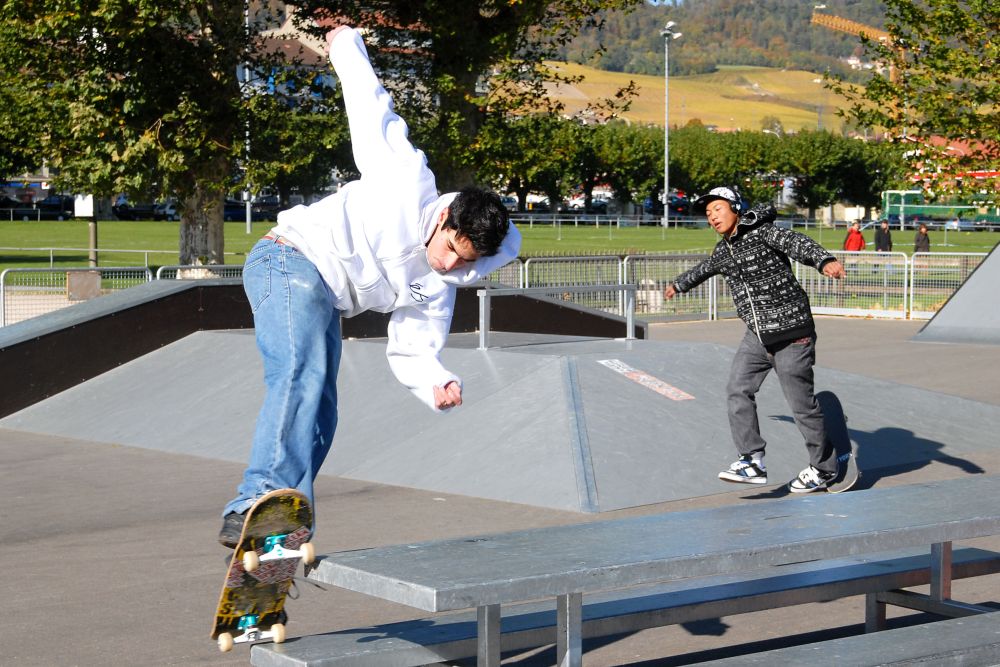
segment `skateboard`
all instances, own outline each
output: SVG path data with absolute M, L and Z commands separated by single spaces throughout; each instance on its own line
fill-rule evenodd
M 219 600 L 211 635 L 223 653 L 231 650 L 235 644 L 269 639 L 279 644 L 284 641 L 286 616 L 284 604 L 299 562 L 310 564 L 315 558 L 314 546 L 309 543 L 312 527 L 312 511 L 307 497 L 295 489 L 281 489 L 264 495 L 248 510 L 239 543 L 233 554 Z
M 828 391 L 822 391 L 815 395 L 822 409 L 827 436 L 833 443 L 837 456 L 839 469 L 837 478 L 826 487 L 828 493 L 840 493 L 851 489 L 856 483 L 861 475 L 857 462 L 857 448 L 850 436 L 842 404 L 835 393 Z

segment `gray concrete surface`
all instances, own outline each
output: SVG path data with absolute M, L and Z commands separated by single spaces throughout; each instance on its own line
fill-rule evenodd
M 1000 305 L 996 289 L 1000 281 L 1000 253 L 995 247 L 918 334 L 915 339 L 922 342 L 1000 344 Z
M 384 341 L 346 340 L 339 380 L 341 417 L 334 450 L 322 472 L 363 481 L 575 511 L 603 512 L 730 491 L 715 475 L 735 458 L 726 411 L 725 381 L 734 352 L 717 342 L 579 339 L 563 340 L 531 335 L 496 335 L 490 351 L 477 350 L 475 334 L 453 335 L 442 360 L 466 381 L 463 408 L 441 417 L 426 409 L 394 380 L 386 363 Z M 0 428 L 239 462 L 247 461 L 256 412 L 263 399 L 262 370 L 251 331 L 214 331 L 195 333 L 1 420 Z M 863 468 L 919 464 L 930 458 L 949 458 L 960 465 L 965 454 L 993 446 L 980 438 L 980 431 L 1000 432 L 1000 406 L 822 366 L 816 369 L 816 387 L 840 395 Z M 769 377 L 757 399 L 762 432 L 768 444 L 768 472 L 773 481 L 791 480 L 808 462 L 806 451 L 775 377 Z M 476 434 L 456 448 L 453 434 Z
M 4 622 L 2 663 L 14 665 L 135 665 L 248 664 L 248 650 L 220 655 L 208 637 L 212 613 L 221 585 L 226 551 L 215 543 L 219 511 L 237 482 L 243 465 L 208 454 L 183 454 L 15 429 L 3 426 L 0 437 L 0 567 L 11 610 Z M 331 552 L 380 545 L 745 502 L 775 493 L 773 487 L 735 490 L 600 514 L 586 514 L 322 475 L 317 482 L 318 551 Z M 878 406 L 885 398 L 870 388 L 885 383 L 942 394 L 942 399 L 966 399 L 992 407 L 1000 405 L 1000 346 L 913 342 L 919 323 L 823 318 L 819 323 L 819 364 L 833 371 L 861 376 L 854 390 Z M 587 645 L 587 665 L 678 664 L 724 655 L 728 647 L 770 648 L 783 637 L 818 638 L 856 630 L 863 617 L 863 600 L 853 599 L 722 619 L 714 622 L 652 630 Z M 933 406 L 925 408 L 944 430 L 953 429 L 973 442 L 961 451 L 924 450 L 925 457 L 880 469 L 864 477 L 862 486 L 882 486 L 1000 471 L 995 431 L 976 432 L 975 418 Z M 419 611 L 337 590 L 322 591 L 305 584 L 289 606 L 291 636 L 417 618 Z M 736 346 L 743 325 L 731 322 L 654 325 L 653 340 Z M 1000 586 L 992 579 L 955 583 L 954 596 L 974 603 L 1000 599 Z M 192 434 L 200 430 L 183 401 L 178 405 L 160 405 L 149 414 L 150 431 L 165 421 L 186 422 Z M 545 664 L 552 654 L 550 649 L 507 658 L 507 664 Z M 106 401 L 93 407 L 112 422 L 116 405 Z M 974 545 L 1000 549 L 999 539 L 977 540 Z M 183 383 L 166 375 L 148 382 Z

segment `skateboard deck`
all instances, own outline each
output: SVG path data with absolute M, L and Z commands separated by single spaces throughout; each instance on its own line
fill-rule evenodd
M 312 511 L 307 497 L 295 489 L 282 489 L 263 495 L 248 511 L 239 543 L 232 556 L 217 607 L 211 637 L 217 640 L 220 650 L 228 651 L 237 643 L 270 639 L 279 644 L 284 640 L 286 614 L 283 607 L 299 561 L 312 562 L 315 556 L 310 540 L 312 527 Z
M 833 392 L 823 391 L 815 394 L 823 412 L 827 436 L 833 443 L 837 456 L 839 469 L 837 478 L 827 486 L 826 491 L 832 493 L 839 493 L 851 489 L 857 482 L 861 474 L 857 462 L 857 447 L 851 438 L 847 425 L 847 420 L 840 400 Z

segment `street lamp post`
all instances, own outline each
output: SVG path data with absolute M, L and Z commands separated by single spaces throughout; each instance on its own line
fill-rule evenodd
M 664 114 L 664 164 L 663 215 L 662 226 L 666 229 L 669 225 L 669 44 L 671 40 L 681 37 L 682 33 L 672 30 L 677 24 L 670 20 L 660 34 L 664 39 L 664 103 L 665 107 Z

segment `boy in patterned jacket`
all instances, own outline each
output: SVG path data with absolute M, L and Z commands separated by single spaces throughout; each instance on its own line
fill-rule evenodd
M 767 374 L 774 369 L 806 445 L 811 463 L 789 485 L 791 492 L 806 493 L 825 488 L 838 474 L 837 454 L 826 435 L 821 409 L 814 395 L 813 373 L 816 334 L 808 297 L 794 276 L 789 258 L 815 268 L 827 277 L 841 279 L 845 268 L 827 250 L 803 234 L 774 226 L 775 210 L 770 204 L 760 204 L 747 211 L 736 187 L 718 187 L 695 200 L 694 211 L 705 213 L 711 226 L 722 236 L 710 257 L 676 278 L 663 292 L 667 299 L 688 291 L 715 274 L 725 275 L 738 312 L 748 329 L 734 357 L 727 388 L 729 418 L 732 435 L 740 458 L 720 474 L 718 478 L 735 483 L 766 484 L 765 442 L 760 433 L 755 396 Z

